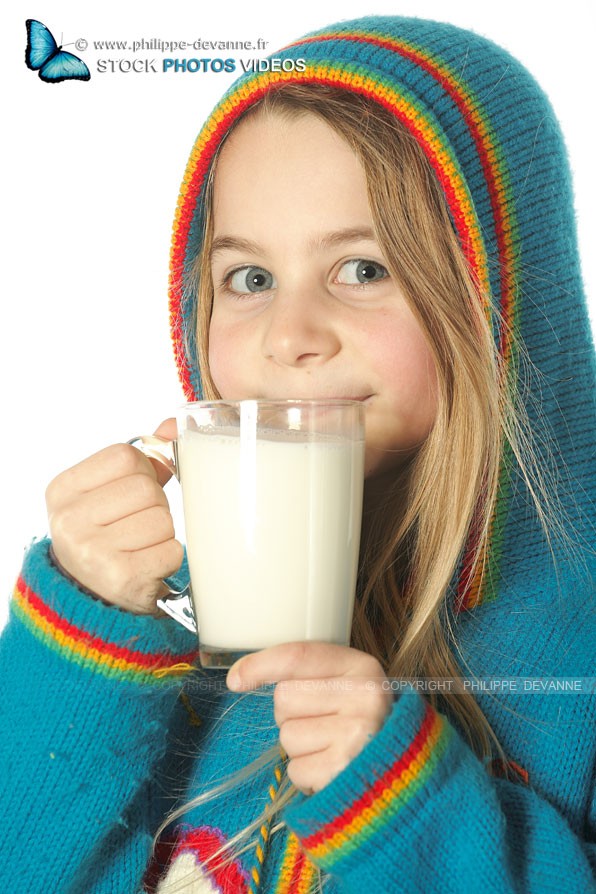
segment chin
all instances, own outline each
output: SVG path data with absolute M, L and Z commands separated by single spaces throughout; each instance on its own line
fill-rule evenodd
M 385 479 L 389 482 L 393 478 L 397 479 L 400 475 L 409 465 L 417 453 L 417 449 L 410 449 L 385 451 L 379 448 L 367 448 L 365 457 L 364 476 L 366 481 L 370 481 L 380 479 Z

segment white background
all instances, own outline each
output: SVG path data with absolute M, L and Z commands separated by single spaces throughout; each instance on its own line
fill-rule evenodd
M 29 540 L 47 533 L 43 490 L 58 472 L 108 444 L 150 431 L 182 401 L 169 343 L 166 290 L 170 231 L 179 184 L 190 148 L 204 118 L 236 74 L 98 74 L 97 58 L 132 58 L 132 53 L 94 51 L 92 41 L 146 39 L 267 40 L 269 53 L 312 29 L 367 13 L 411 15 L 445 20 L 476 30 L 506 47 L 530 69 L 550 96 L 566 135 L 575 176 L 577 210 L 587 289 L 594 308 L 596 269 L 592 244 L 595 231 L 593 149 L 588 129 L 593 107 L 593 10 L 591 0 L 556 3 L 510 0 L 487 4 L 474 0 L 376 0 L 329 0 L 324 4 L 307 0 L 292 4 L 175 2 L 156 5 L 108 0 L 97 4 L 38 0 L 33 5 L 11 4 L 3 10 L 1 207 L 3 243 L 0 353 L 2 390 L 1 421 L 2 526 L 0 536 L 0 626 L 6 615 L 7 600 Z M 44 84 L 24 63 L 27 17 L 41 19 L 64 44 L 84 37 L 91 46 L 81 55 L 92 70 L 90 83 Z M 160 52 L 139 51 L 136 56 L 162 62 Z M 185 51 L 179 57 L 211 55 Z M 217 55 L 240 57 L 234 51 Z

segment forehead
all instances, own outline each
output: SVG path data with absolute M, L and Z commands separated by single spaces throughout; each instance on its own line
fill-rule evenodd
M 215 232 L 244 225 L 255 227 L 255 215 L 264 222 L 288 226 L 293 221 L 311 219 L 313 225 L 330 223 L 329 219 L 352 217 L 369 219 L 368 201 L 364 171 L 358 158 L 343 138 L 317 115 L 305 112 L 290 116 L 276 112 L 256 112 L 241 122 L 230 135 L 220 152 L 214 179 L 213 207 Z

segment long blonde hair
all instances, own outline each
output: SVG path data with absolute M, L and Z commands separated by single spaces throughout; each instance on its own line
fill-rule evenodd
M 397 473 L 383 505 L 367 520 L 360 558 L 359 587 L 352 630 L 352 645 L 376 657 L 390 678 L 460 679 L 464 663 L 448 614 L 450 587 L 460 567 L 472 525 L 476 547 L 466 569 L 466 579 L 483 578 L 490 546 L 490 526 L 498 495 L 500 468 L 506 450 L 516 458 L 548 537 L 544 495 L 548 491 L 532 464 L 531 438 L 525 414 L 502 371 L 487 312 L 489 296 L 482 294 L 468 267 L 451 222 L 444 195 L 418 143 L 393 115 L 364 97 L 330 86 L 293 84 L 269 92 L 234 125 L 254 114 L 318 115 L 345 140 L 363 164 L 375 234 L 389 270 L 401 288 L 424 331 L 434 355 L 438 384 L 438 412 L 431 432 L 405 470 Z M 204 236 L 190 287 L 196 297 L 191 327 L 196 333 L 200 371 L 205 399 L 220 398 L 208 369 L 208 342 L 213 293 L 209 256 L 212 238 L 212 194 L 216 155 L 205 194 Z M 444 707 L 480 759 L 498 758 L 499 772 L 508 775 L 507 755 L 471 691 L 440 692 L 431 690 L 426 694 L 434 707 Z M 208 864 L 224 863 L 251 847 L 250 836 L 284 807 L 294 792 L 286 777 L 272 804 L 209 859 Z M 280 758 L 277 748 L 252 765 L 174 812 L 162 825 L 162 829 L 187 810 L 221 794 L 267 763 Z
M 516 423 L 512 400 L 502 376 L 485 306 L 487 296 L 481 295 L 468 268 L 450 220 L 444 196 L 418 143 L 396 118 L 374 103 L 349 91 L 317 85 L 286 85 L 269 93 L 246 114 L 317 114 L 346 141 L 363 164 L 375 232 L 389 269 L 407 297 L 433 351 L 438 379 L 438 411 L 435 425 L 405 474 L 397 477 L 382 509 L 368 523 L 361 553 L 359 590 L 352 632 L 352 645 L 377 657 L 390 678 L 459 678 L 462 672 L 454 655 L 458 647 L 446 613 L 448 589 L 459 564 L 473 520 L 476 532 L 476 551 L 469 569 L 470 579 L 486 562 L 490 521 L 495 507 L 503 445 L 515 440 Z M 200 370 L 206 399 L 219 398 L 207 366 L 209 326 L 213 292 L 208 255 L 212 238 L 211 199 L 214 163 L 206 196 L 205 239 L 196 265 L 197 313 L 196 327 Z M 443 694 L 428 693 L 435 707 L 443 701 L 477 755 L 488 758 L 495 750 L 504 758 L 497 738 L 473 696 L 469 693 Z

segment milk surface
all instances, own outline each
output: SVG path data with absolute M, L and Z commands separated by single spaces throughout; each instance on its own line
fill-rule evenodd
M 185 430 L 178 441 L 188 555 L 196 617 L 202 646 L 239 650 L 258 649 L 286 641 L 315 639 L 344 644 L 349 642 L 357 569 L 362 505 L 364 442 L 329 436 L 325 441 L 306 441 L 301 433 L 275 433 L 241 444 L 240 436 Z

